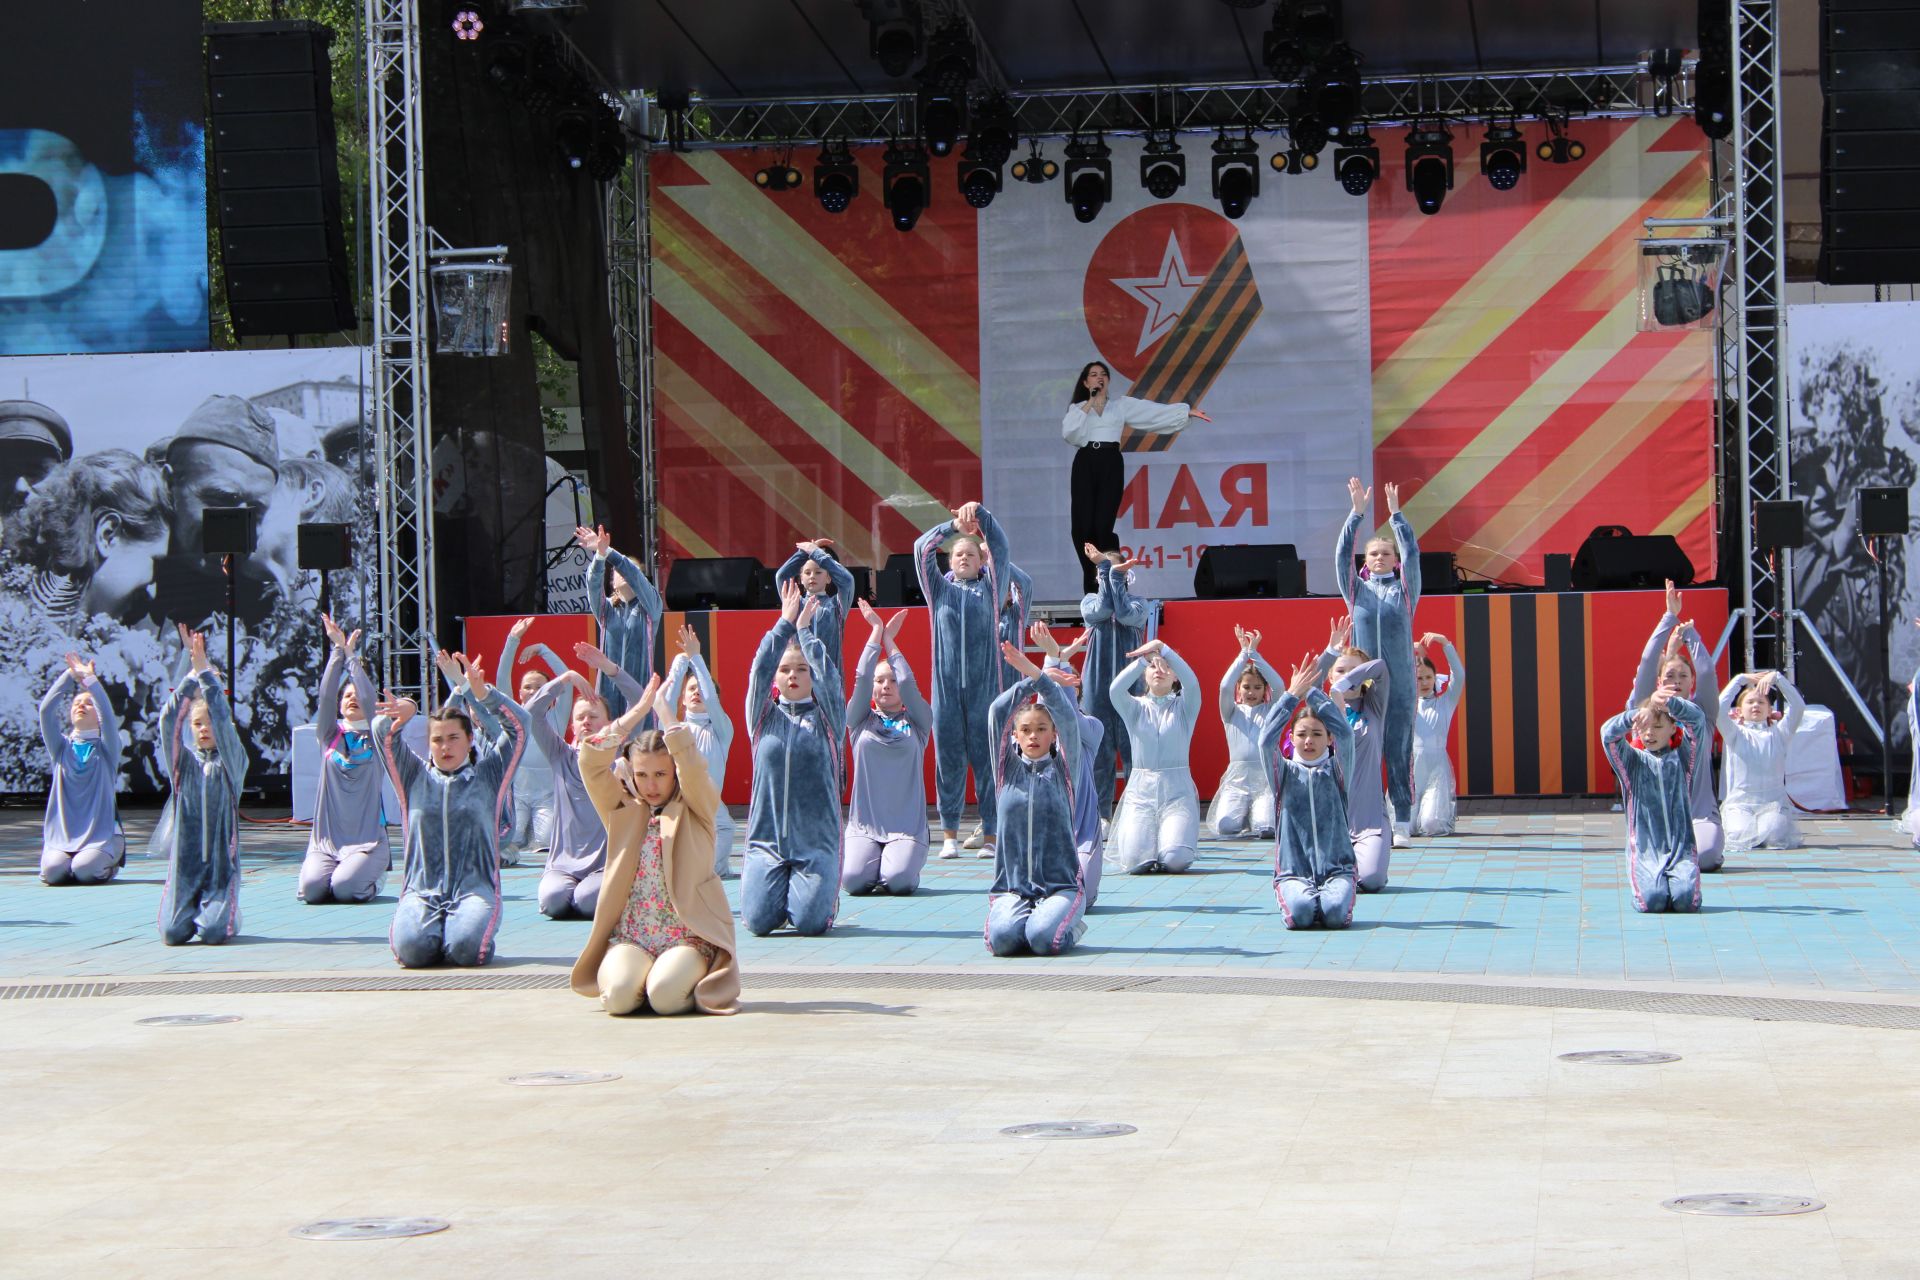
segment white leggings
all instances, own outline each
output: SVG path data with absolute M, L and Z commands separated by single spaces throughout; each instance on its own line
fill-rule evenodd
M 1137 874 L 1150 869 L 1176 873 L 1186 871 L 1194 861 L 1198 839 L 1199 811 L 1197 796 L 1190 774 L 1184 769 L 1152 770 L 1136 767 L 1130 776 L 1113 821 L 1106 848 L 1107 859 L 1119 873 Z
M 638 1011 L 644 1002 L 657 1014 L 679 1014 L 694 1009 L 693 992 L 699 981 L 707 975 L 710 966 L 700 951 L 689 945 L 673 946 L 656 959 L 638 945 L 617 941 L 610 944 L 597 972 L 603 1008 L 611 1015 L 624 1015 Z
M 1351 835 L 1355 859 L 1359 891 L 1366 893 L 1380 892 L 1388 882 L 1391 842 L 1384 828 L 1367 828 Z

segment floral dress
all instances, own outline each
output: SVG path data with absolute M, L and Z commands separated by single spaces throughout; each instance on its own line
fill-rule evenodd
M 651 820 L 640 854 L 627 904 L 615 931 L 613 941 L 638 946 L 656 959 L 674 946 L 693 946 L 711 966 L 717 955 L 715 948 L 686 928 L 671 905 L 665 880 L 660 819 L 656 816 Z

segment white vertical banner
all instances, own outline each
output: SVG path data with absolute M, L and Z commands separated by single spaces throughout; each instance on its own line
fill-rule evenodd
M 1349 509 L 1346 478 L 1372 476 L 1367 201 L 1346 195 L 1326 167 L 1309 175 L 1276 175 L 1259 155 L 1261 191 L 1241 220 L 1228 220 L 1209 197 L 1211 151 L 1187 139 L 1187 185 L 1172 199 L 1156 202 L 1140 187 L 1138 139 L 1111 142 L 1114 199 L 1091 225 L 1078 223 L 1066 201 L 1064 177 L 1038 187 L 1013 182 L 981 217 L 980 260 L 984 498 L 1007 527 L 1016 558 L 1034 578 L 1039 599 L 1064 600 L 1080 595 L 1080 576 L 1070 537 L 1069 478 L 1074 452 L 1060 433 L 1076 373 L 1091 359 L 1111 365 L 1115 394 L 1196 405 L 1213 417 L 1170 437 L 1133 440 L 1124 454 L 1127 482 L 1116 529 L 1121 545 L 1151 565 L 1136 577 L 1137 588 L 1157 598 L 1189 597 L 1199 554 L 1210 544 L 1293 543 L 1308 565 L 1311 590 L 1333 592 L 1332 544 Z
M 596 525 L 586 473 L 567 469 L 550 456 L 545 460 L 548 491 L 545 502 L 545 524 L 547 600 L 547 613 L 590 613 L 588 574 L 591 558 L 575 541 L 576 527 Z

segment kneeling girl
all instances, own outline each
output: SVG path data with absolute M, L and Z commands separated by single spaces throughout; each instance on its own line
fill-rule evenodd
M 985 929 L 987 948 L 996 956 L 1061 954 L 1076 945 L 1084 931 L 1085 898 L 1074 832 L 1073 784 L 1069 765 L 1080 757 L 1078 714 L 1060 682 L 1043 675 L 1017 646 L 1002 643 L 1002 658 L 1025 678 L 997 698 L 990 709 L 989 728 L 993 752 L 1000 837 Z

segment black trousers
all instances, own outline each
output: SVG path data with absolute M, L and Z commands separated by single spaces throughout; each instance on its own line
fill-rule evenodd
M 1071 534 L 1075 555 L 1082 567 L 1083 593 L 1093 593 L 1096 585 L 1096 570 L 1093 563 L 1085 559 L 1082 545 L 1090 543 L 1100 551 L 1119 549 L 1114 527 L 1121 501 L 1124 484 L 1124 466 L 1118 445 L 1077 448 L 1070 476 Z

